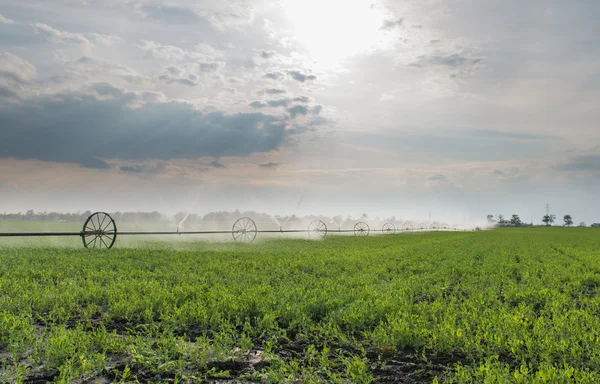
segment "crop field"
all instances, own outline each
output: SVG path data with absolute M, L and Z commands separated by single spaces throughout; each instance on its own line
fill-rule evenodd
M 50 244 L 47 239 L 29 239 L 21 242 L 0 240 L 0 382 L 123 383 L 401 383 L 600 382 L 600 231 L 587 228 L 532 228 L 471 232 L 438 232 L 365 237 L 329 236 L 323 241 L 273 238 L 251 244 L 199 241 L 125 240 L 109 251 L 84 250 L 78 238 L 60 239 Z

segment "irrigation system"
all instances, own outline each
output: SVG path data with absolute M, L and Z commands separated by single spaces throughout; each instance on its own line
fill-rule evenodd
M 106 212 L 97 212 L 90 215 L 85 222 L 81 231 L 77 232 L 22 232 L 0 233 L 0 237 L 40 237 L 75 236 L 80 237 L 85 248 L 100 249 L 109 249 L 113 247 L 118 236 L 167 235 L 196 235 L 231 234 L 235 242 L 249 243 L 254 241 L 258 233 L 306 233 L 310 238 L 321 239 L 326 237 L 328 233 L 352 233 L 356 236 L 367 236 L 372 232 L 378 232 L 388 235 L 403 231 L 413 231 L 413 225 L 409 222 L 405 222 L 399 229 L 392 223 L 385 223 L 381 229 L 373 229 L 365 222 L 357 222 L 352 229 L 344 229 L 328 230 L 327 226 L 322 220 L 315 220 L 311 222 L 307 229 L 285 229 L 281 226 L 279 230 L 259 230 L 253 220 L 247 217 L 242 217 L 234 223 L 231 230 L 181 231 L 160 231 L 156 232 L 146 231 L 118 231 L 115 220 Z M 424 223 L 418 224 L 417 229 L 448 229 L 448 225 L 435 222 L 428 226 Z

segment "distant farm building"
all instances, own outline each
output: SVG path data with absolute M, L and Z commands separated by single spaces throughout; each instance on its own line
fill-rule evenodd
M 600 223 L 594 223 L 590 226 L 593 227 L 599 227 L 600 229 Z

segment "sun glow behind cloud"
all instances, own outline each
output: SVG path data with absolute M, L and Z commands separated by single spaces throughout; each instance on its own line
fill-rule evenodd
M 342 60 L 359 53 L 369 51 L 384 44 L 386 37 L 381 28 L 384 23 L 384 14 L 368 0 L 286 0 L 284 4 L 285 14 L 291 20 L 295 39 L 307 50 L 317 66 L 326 69 L 338 66 Z

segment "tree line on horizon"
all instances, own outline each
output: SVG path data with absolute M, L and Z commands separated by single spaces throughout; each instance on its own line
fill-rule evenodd
M 488 224 L 496 226 L 513 226 L 517 227 L 528 226 L 533 226 L 533 222 L 531 223 L 526 223 L 522 221 L 518 214 L 512 214 L 511 218 L 507 220 L 502 214 L 495 216 L 490 213 L 487 217 Z M 542 222 L 546 226 L 551 226 L 556 220 L 556 215 L 548 213 L 542 217 Z M 563 222 L 564 226 L 571 227 L 574 223 L 572 215 L 568 214 L 563 216 Z M 581 227 L 586 227 L 585 222 L 580 222 L 578 226 Z
M 304 220 L 321 220 L 341 226 L 348 221 L 353 221 L 357 220 L 349 216 L 345 217 L 341 215 L 330 217 L 322 215 L 309 215 L 300 217 L 294 214 L 283 216 L 277 215 L 273 216 L 266 213 L 251 211 L 243 211 L 236 210 L 232 212 L 226 211 L 211 212 L 203 214 L 179 212 L 171 216 L 156 211 L 150 212 L 109 212 L 109 214 L 117 223 L 121 222 L 134 223 L 179 223 L 226 222 L 234 222 L 242 217 L 249 217 L 258 222 L 272 222 L 274 219 L 281 224 Z M 0 220 L 23 221 L 73 222 L 83 223 L 93 212 L 89 211 L 73 213 L 49 212 L 36 212 L 30 209 L 23 213 L 0 213 Z M 377 217 L 373 219 L 376 221 L 382 221 L 395 223 L 400 221 L 393 216 L 390 218 L 383 218 Z M 363 214 L 358 220 L 369 220 L 368 214 Z

